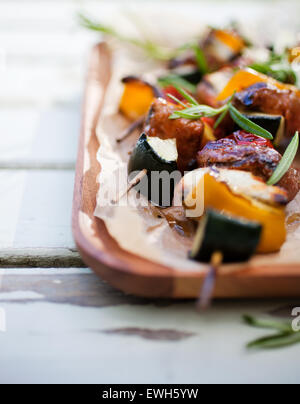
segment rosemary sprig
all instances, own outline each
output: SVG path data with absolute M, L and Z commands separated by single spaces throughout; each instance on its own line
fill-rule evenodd
M 300 332 L 294 332 L 286 333 L 288 332 L 284 333 L 280 333 L 273 335 L 268 336 L 261 338 L 249 343 L 247 346 L 249 348 L 257 348 L 272 349 L 285 347 L 296 344 L 296 343 L 300 343 Z
M 244 315 L 243 318 L 244 322 L 251 326 L 259 328 L 271 329 L 276 330 L 283 332 L 290 332 L 292 331 L 291 326 L 288 322 L 282 321 L 276 321 L 272 319 L 258 319 L 252 316 L 248 315 Z
M 197 64 L 199 70 L 202 74 L 206 74 L 209 71 L 207 62 L 204 54 L 202 50 L 199 46 L 198 44 L 192 44 L 191 47 L 193 50 L 194 51 Z
M 115 38 L 119 40 L 133 45 L 143 50 L 149 57 L 162 61 L 167 61 L 177 56 L 180 51 L 176 50 L 172 50 L 168 48 L 163 47 L 149 40 L 142 41 L 137 39 L 125 36 L 120 34 L 115 30 L 111 27 L 102 24 L 97 22 L 93 21 L 82 14 L 78 15 L 80 25 L 90 30 L 97 31 Z
M 297 77 L 295 73 L 291 67 L 280 65 L 269 65 L 267 62 L 266 64 L 262 63 L 255 63 L 249 66 L 250 67 L 259 72 L 269 76 L 283 83 L 291 84 L 295 85 L 297 81 Z
M 277 331 L 277 333 L 260 338 L 250 342 L 247 345 L 248 348 L 266 349 L 272 349 L 286 347 L 300 342 L 300 332 L 294 331 L 289 323 L 285 321 L 277 321 L 266 319 L 258 319 L 248 315 L 244 315 L 243 320 L 249 325 L 255 327 L 268 329 L 272 329 Z
M 213 108 L 206 105 L 199 105 L 197 101 L 193 97 L 191 102 L 191 96 L 178 87 L 175 87 L 192 106 L 184 109 L 173 112 L 168 119 L 176 119 L 180 118 L 193 119 L 199 119 L 203 117 L 212 117 L 219 116 L 216 122 L 215 127 L 217 127 L 225 117 L 228 112 L 232 118 L 238 125 L 238 126 L 247 131 L 261 137 L 272 140 L 273 138 L 272 134 L 265 129 L 259 126 L 247 118 L 242 114 L 233 106 L 232 101 L 234 94 L 232 96 L 225 105 L 219 108 Z
M 168 97 L 177 103 L 185 108 L 187 107 L 186 104 L 183 103 L 183 102 L 173 95 L 169 93 L 167 93 L 167 97 Z
M 282 54 L 277 54 L 272 50 L 268 61 L 264 62 L 256 62 L 249 66 L 253 69 L 261 73 L 268 75 L 281 82 L 289 84 L 297 84 L 297 76 L 293 69 L 288 61 L 287 52 L 285 52 Z
M 214 125 L 214 129 L 217 129 L 218 127 L 224 119 L 228 112 L 228 109 L 225 109 L 220 115 L 216 121 Z
M 113 28 L 91 20 L 84 15 L 80 13 L 78 16 L 80 25 L 90 30 L 97 31 L 115 38 L 120 41 L 128 43 L 133 45 L 141 49 L 150 57 L 159 61 L 168 61 L 177 57 L 184 52 L 188 50 L 192 50 L 195 54 L 195 58 L 200 72 L 204 74 L 208 72 L 208 65 L 204 54 L 202 50 L 197 43 L 193 42 L 189 42 L 184 44 L 180 46 L 175 49 L 171 49 L 166 47 L 161 46 L 152 41 L 148 40 L 143 41 L 133 38 L 122 35 Z M 194 90 L 187 89 L 189 91 L 194 92 Z M 181 83 L 180 85 L 185 88 Z M 188 84 L 192 85 L 191 83 Z
M 196 86 L 178 75 L 172 74 L 172 75 L 161 77 L 158 79 L 158 83 L 163 87 L 171 86 L 175 87 L 176 86 L 180 88 L 182 88 L 192 93 L 196 92 Z
M 291 166 L 296 156 L 299 145 L 299 135 L 298 130 L 295 135 L 286 150 L 281 160 L 273 174 L 267 183 L 269 185 L 274 185 L 278 183 L 287 172 Z
M 144 43 L 136 39 L 127 37 L 119 34 L 118 32 L 111 27 L 95 22 L 88 18 L 84 15 L 80 13 L 78 15 L 79 22 L 81 26 L 88 29 L 106 34 L 116 38 L 122 41 L 125 41 L 137 46 L 144 46 Z
M 240 127 L 248 132 L 264 138 L 272 140 L 273 138 L 272 134 L 270 132 L 263 128 L 259 126 L 247 118 L 242 114 L 233 106 L 231 102 L 229 104 L 229 112 L 232 118 L 238 125 Z
M 173 87 L 183 96 L 190 105 L 195 106 L 199 106 L 198 102 L 197 102 L 193 96 L 188 93 L 182 88 L 175 83 L 172 83 Z
M 228 110 L 227 106 L 222 107 L 218 109 L 213 108 L 206 105 L 195 105 L 182 110 L 176 111 L 168 118 L 171 119 L 176 119 L 180 118 L 193 119 L 198 119 L 202 117 L 214 117 L 218 115 L 223 114 L 224 110 L 226 113 Z

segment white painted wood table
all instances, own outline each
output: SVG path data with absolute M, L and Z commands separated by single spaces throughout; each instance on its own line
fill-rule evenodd
M 266 333 L 244 325 L 241 320 L 242 313 L 282 315 L 290 316 L 292 307 L 300 305 L 293 301 L 218 301 L 208 313 L 200 315 L 196 313 L 193 302 L 152 301 L 125 295 L 106 284 L 85 268 L 72 239 L 70 222 L 74 172 L 80 116 L 80 105 L 87 52 L 98 37 L 78 28 L 73 18 L 79 7 L 78 2 L 22 1 L 0 0 L 0 215 L 0 383 L 52 383 L 56 382 L 81 383 L 161 383 L 270 382 L 300 382 L 299 346 L 274 351 L 250 352 L 245 349 L 246 342 Z M 90 2 L 85 3 L 86 8 L 101 15 L 111 15 L 115 2 Z

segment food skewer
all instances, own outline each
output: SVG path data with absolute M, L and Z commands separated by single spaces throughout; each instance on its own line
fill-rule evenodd
M 125 196 L 130 192 L 130 190 L 140 183 L 140 181 L 147 175 L 147 171 L 146 169 L 142 169 L 128 184 L 128 186 L 126 190 L 114 200 L 111 201 L 112 204 L 115 205 Z
M 222 263 L 243 262 L 251 258 L 254 253 L 269 253 L 278 252 L 286 239 L 285 210 L 288 200 L 292 200 L 299 191 L 297 181 L 299 177 L 291 165 L 297 150 L 299 141 L 298 134 L 283 157 L 272 147 L 285 144 L 299 126 L 300 91 L 287 80 L 275 76 L 271 64 L 269 73 L 254 69 L 251 59 L 242 52 L 246 45 L 241 37 L 237 39 L 237 33 L 213 29 L 206 40 L 192 44 L 172 60 L 173 68 L 166 77 L 159 77 L 155 84 L 145 82 L 142 78 L 130 76 L 123 79 L 124 89 L 119 108 L 121 115 L 129 119 L 128 128 L 120 133 L 116 142 L 120 143 L 127 138 L 146 121 L 145 132 L 140 138 L 131 154 L 127 170 L 133 179 L 121 191 L 116 203 L 133 188 L 155 206 L 175 208 L 173 185 L 177 185 L 176 172 L 186 175 L 178 189 L 179 201 L 184 198 L 185 211 L 179 210 L 193 231 L 193 223 L 201 221 L 202 231 L 195 238 L 195 249 L 190 257 L 202 263 L 206 262 L 205 272 L 200 274 L 202 291 L 197 304 L 200 309 L 206 309 L 211 303 L 213 296 L 223 294 L 217 278 L 226 272 L 239 271 L 241 265 L 224 267 Z M 212 57 L 223 44 L 233 50 L 232 56 L 224 60 L 221 54 L 214 61 Z M 191 68 L 200 74 L 194 82 L 186 81 L 185 75 L 191 72 Z M 286 55 L 275 55 L 273 49 L 270 56 L 280 66 L 279 59 Z M 187 234 L 179 225 L 180 236 L 191 236 L 192 230 Z M 170 205 L 163 203 L 165 193 L 169 194 Z M 204 194 L 194 197 L 195 191 L 204 189 Z M 191 180 L 194 173 L 198 182 L 196 186 Z M 199 202 L 200 212 L 194 209 L 199 205 L 185 202 Z M 215 209 L 215 215 L 211 216 L 209 209 Z M 161 175 L 165 171 L 173 177 Z M 198 283 L 196 298 L 200 288 Z M 167 214 L 168 223 L 172 224 Z M 182 195 L 181 190 L 188 191 Z
M 195 237 L 193 246 L 189 257 L 200 262 L 206 262 L 210 263 L 210 267 L 206 275 L 197 304 L 197 308 L 203 310 L 210 306 L 220 265 L 223 263 L 245 262 L 249 260 L 256 250 L 260 240 L 262 231 L 262 226 L 258 223 L 226 215 L 213 210 L 208 210 L 201 220 Z
M 144 177 L 153 171 L 167 171 L 171 173 L 177 169 L 177 155 L 176 141 L 173 139 L 164 140 L 154 137 L 150 138 L 143 134 L 142 133 L 131 155 L 128 165 L 128 174 L 135 172 L 139 173 L 130 181 L 129 181 L 127 189 L 120 195 L 115 200 L 111 201 L 115 206 L 128 192 L 142 181 Z M 151 199 L 151 182 L 145 191 L 147 191 L 147 197 Z M 161 198 L 161 196 L 158 191 L 158 205 Z M 171 190 L 170 203 L 172 199 L 173 190 Z
M 223 261 L 223 254 L 217 250 L 212 256 L 209 269 L 206 275 L 196 306 L 199 311 L 208 309 L 207 308 L 211 305 L 213 293 L 215 288 L 216 279 L 217 279 L 218 270 Z
M 126 139 L 137 129 L 138 129 L 142 128 L 144 121 L 145 117 L 143 116 L 132 123 L 122 134 L 116 141 L 117 143 L 121 143 L 122 142 Z
M 161 139 L 157 137 L 150 137 L 143 133 L 140 137 L 131 155 L 128 165 L 128 174 L 134 174 L 142 170 L 146 170 L 148 178 L 148 183 L 143 183 L 139 192 L 155 205 L 163 207 L 167 207 L 171 206 L 173 198 L 175 185 L 167 175 L 161 186 L 161 181 L 156 181 L 152 174 L 166 172 L 170 174 L 177 171 L 177 161 L 178 155 L 176 143 L 176 139 Z

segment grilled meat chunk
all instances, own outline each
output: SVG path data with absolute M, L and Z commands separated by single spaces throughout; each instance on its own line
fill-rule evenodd
M 170 120 L 169 117 L 175 110 L 178 110 L 178 106 L 168 103 L 160 98 L 155 100 L 151 107 L 144 129 L 145 133 L 149 136 L 155 136 L 163 139 L 174 138 L 176 139 L 178 154 L 178 166 L 179 170 L 184 171 L 191 169 L 196 160 L 197 154 L 201 147 L 201 142 L 204 129 L 204 123 L 200 120 L 194 120 L 182 119 Z
M 208 143 L 198 154 L 197 158 L 198 166 L 201 167 L 214 166 L 231 169 L 236 169 L 250 172 L 265 181 L 268 181 L 279 163 L 282 157 L 274 148 L 270 147 L 266 144 L 246 143 L 247 142 L 238 144 L 234 139 L 229 137 L 213 142 Z M 300 172 L 293 168 L 290 169 L 278 185 L 285 189 L 288 194 L 289 200 L 292 200 L 300 190 Z
M 300 190 L 300 170 L 294 167 L 291 167 L 285 175 L 280 181 L 278 185 L 287 191 L 289 201 L 293 200 L 296 196 Z
M 278 185 L 286 190 L 288 194 L 289 201 L 293 200 L 300 190 L 300 170 L 296 168 L 292 167 L 291 167 L 287 173 L 285 175 L 280 181 Z
M 300 129 L 300 98 L 297 93 L 291 90 L 280 90 L 265 83 L 258 83 L 238 93 L 235 96 L 234 102 L 237 107 L 241 109 L 248 109 L 271 114 L 276 114 L 284 116 L 286 119 L 286 134 L 289 136 L 293 136 L 296 131 Z
M 198 83 L 196 97 L 199 104 L 203 104 L 208 105 L 214 108 L 218 107 L 219 106 L 217 101 L 216 100 L 217 93 L 211 82 L 210 82 L 204 78 L 199 84 Z

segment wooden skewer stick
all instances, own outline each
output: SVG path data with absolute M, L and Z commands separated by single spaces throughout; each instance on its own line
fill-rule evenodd
M 116 198 L 117 199 L 110 202 L 114 205 L 115 205 L 126 195 L 130 192 L 130 190 L 136 186 L 147 174 L 147 169 L 144 169 L 138 173 L 129 183 L 127 189 L 120 195 Z
M 130 136 L 134 131 L 142 126 L 144 122 L 145 117 L 143 116 L 134 122 L 125 130 L 121 136 L 121 137 L 116 140 L 117 143 L 120 143 Z
M 223 260 L 223 255 L 221 251 L 216 251 L 211 258 L 210 267 L 204 281 L 199 298 L 197 302 L 197 310 L 204 310 L 208 308 L 211 304 L 213 294 L 216 282 L 218 270 Z

